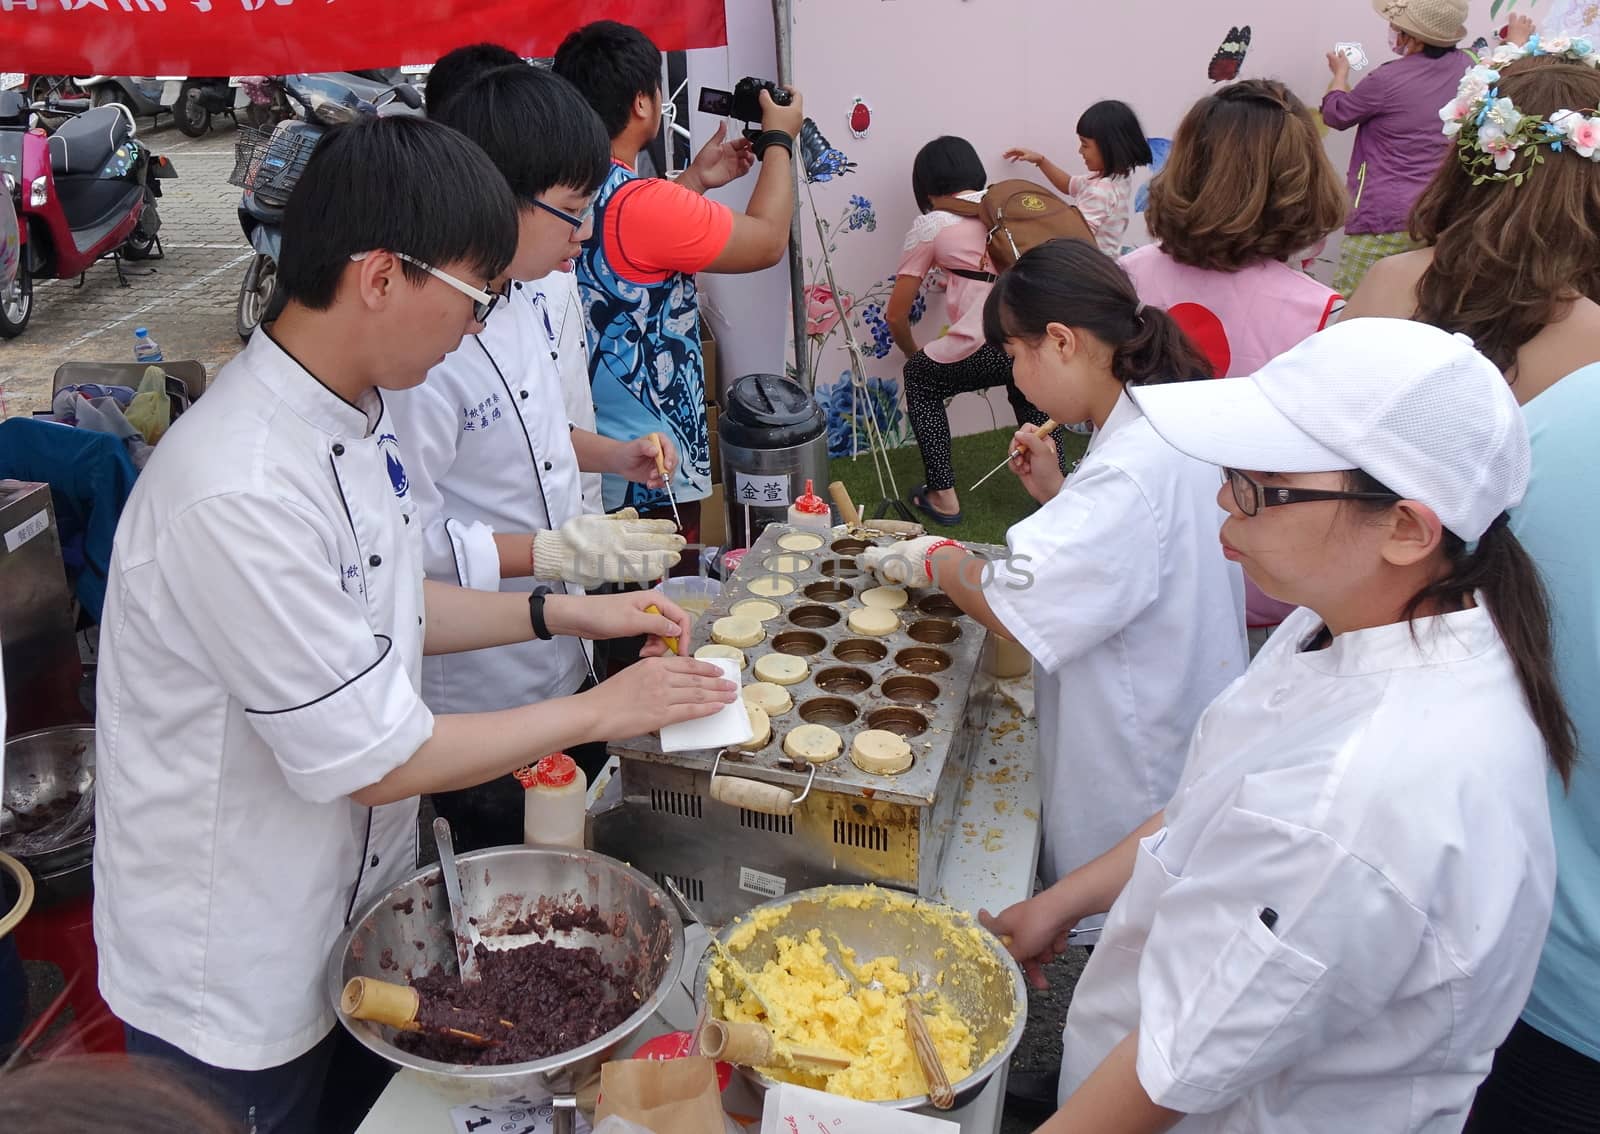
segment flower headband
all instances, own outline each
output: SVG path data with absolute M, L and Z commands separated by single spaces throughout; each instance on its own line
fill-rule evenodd
M 1439 112 L 1445 136 L 1456 139 L 1458 159 L 1473 176 L 1473 185 L 1489 181 L 1509 181 L 1517 186 L 1543 158 L 1542 146 L 1560 152 L 1570 146 L 1580 157 L 1600 162 L 1600 111 L 1559 109 L 1546 119 L 1521 113 L 1509 98 L 1500 96 L 1498 89 L 1502 68 L 1524 57 L 1557 56 L 1600 69 L 1600 55 L 1588 39 L 1563 35 L 1544 40 L 1534 34 L 1525 45 L 1501 44 L 1489 55 L 1487 64 L 1480 60 L 1463 75 L 1456 97 Z M 1519 153 L 1527 151 L 1530 161 L 1520 171 L 1510 171 Z

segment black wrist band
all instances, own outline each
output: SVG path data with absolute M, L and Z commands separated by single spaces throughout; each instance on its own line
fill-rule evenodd
M 529 595 L 529 608 L 531 625 L 537 639 L 543 641 L 551 641 L 553 637 L 545 621 L 544 605 L 546 597 L 551 593 L 549 587 L 539 587 Z
M 766 130 L 759 134 L 753 142 L 754 151 L 758 159 L 763 159 L 767 150 L 773 146 L 781 146 L 792 158 L 794 145 L 794 140 L 787 132 L 779 130 Z

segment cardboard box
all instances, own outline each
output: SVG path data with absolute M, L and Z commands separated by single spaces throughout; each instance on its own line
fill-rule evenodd
M 724 487 L 719 484 L 714 487 L 711 495 L 701 501 L 701 543 L 707 546 L 722 546 L 726 544 L 728 528 Z
M 718 392 L 721 388 L 720 359 L 718 343 L 708 323 L 702 318 L 700 325 L 700 342 L 702 349 L 705 390 L 705 399 L 708 406 L 718 404 Z
M 707 418 L 710 453 L 711 480 L 714 485 L 721 483 L 720 457 L 720 445 L 718 432 L 719 410 L 715 403 L 707 406 Z

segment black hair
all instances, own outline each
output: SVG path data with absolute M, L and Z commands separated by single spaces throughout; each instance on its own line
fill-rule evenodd
M 461 263 L 486 280 L 499 276 L 512 260 L 518 237 L 515 203 L 505 180 L 481 148 L 451 128 L 425 119 L 406 117 L 364 117 L 329 131 L 318 143 L 284 210 L 278 278 L 285 299 L 317 311 L 331 307 L 351 255 L 374 250 L 399 251 L 438 268 Z M 418 284 L 428 278 L 424 270 L 402 260 L 405 276 Z
M 424 90 L 429 115 L 434 118 L 450 99 L 472 81 L 487 72 L 501 67 L 523 63 L 522 59 L 512 50 L 501 45 L 485 42 L 455 49 L 440 57 L 430 70 L 426 78 Z
M 982 191 L 988 184 L 987 174 L 981 159 L 970 142 L 958 136 L 942 136 L 924 145 L 915 157 L 912 172 L 913 193 L 920 212 L 926 213 L 932 210 L 931 198 L 967 191 Z
M 1151 164 L 1153 155 L 1136 113 L 1126 103 L 1116 100 L 1102 100 L 1089 106 L 1077 121 L 1076 132 L 1080 137 L 1095 141 L 1104 164 L 1103 176 L 1109 177 L 1130 175 L 1137 167 Z
M 1422 54 L 1429 59 L 1439 59 L 1454 52 L 1458 49 L 1455 45 L 1445 46 L 1426 44 L 1422 47 Z
M 1471 552 L 1462 538 L 1446 529 L 1442 544 L 1450 567 L 1448 573 L 1411 597 L 1402 614 L 1409 623 L 1426 609 L 1458 610 L 1466 607 L 1475 594 L 1482 593 L 1489 613 L 1510 656 L 1525 700 L 1547 747 L 1551 763 L 1567 785 L 1577 758 L 1577 736 L 1556 679 L 1548 595 L 1537 567 L 1511 530 L 1504 512 L 1485 531 Z M 1362 469 L 1345 472 L 1346 491 L 1399 495 Z M 1385 511 L 1394 504 L 1351 501 L 1351 505 L 1374 511 Z
M 526 204 L 555 186 L 566 186 L 591 195 L 606 179 L 611 165 L 609 140 L 597 114 L 570 83 L 549 71 L 519 64 L 493 70 L 469 82 L 434 118 L 478 143 L 505 177 L 515 197 Z
M 1085 241 L 1059 237 L 1032 248 L 999 276 L 984 305 L 983 323 L 986 340 L 997 347 L 1010 339 L 1037 342 L 1052 322 L 1087 331 L 1113 349 L 1111 368 L 1115 378 L 1126 384 L 1154 384 L 1213 376 L 1211 363 L 1163 309 L 1143 305 L 1129 276 L 1116 262 Z
M 51 1059 L 6 1071 L 0 1078 L 0 1129 L 26 1130 L 33 1134 L 62 1134 L 91 1129 L 113 1129 L 125 1134 L 239 1134 L 242 1126 L 176 1071 L 170 1062 L 147 1056 L 82 1055 Z
M 556 73 L 571 82 L 583 95 L 598 114 L 611 140 L 617 138 L 629 122 L 634 101 L 641 94 L 651 96 L 660 91 L 662 56 L 656 45 L 637 28 L 614 21 L 598 21 L 586 25 L 568 35 L 555 54 L 553 68 Z

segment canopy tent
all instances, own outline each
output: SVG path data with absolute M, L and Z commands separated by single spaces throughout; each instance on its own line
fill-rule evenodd
M 528 57 L 550 56 L 567 33 L 590 20 L 611 19 L 639 26 L 664 51 L 726 45 L 725 0 L 429 0 L 418 7 L 385 0 L 0 0 L 0 70 L 33 74 L 244 75 L 375 68 L 432 61 L 453 47 L 484 41 L 498 42 Z

